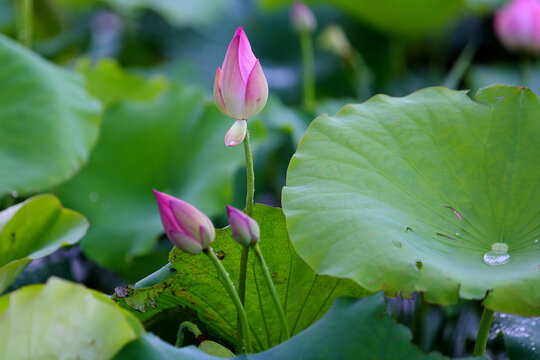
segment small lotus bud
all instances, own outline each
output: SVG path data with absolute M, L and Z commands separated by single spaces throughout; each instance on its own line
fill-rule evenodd
M 214 83 L 214 100 L 219 110 L 224 114 L 235 119 L 242 120 L 246 120 L 258 114 L 265 106 L 268 96 L 268 85 L 259 61 L 252 52 L 250 44 L 241 26 L 237 30 L 229 46 L 221 70 L 218 66 Z
M 245 246 L 249 246 L 254 245 L 259 242 L 260 238 L 260 231 L 259 226 L 256 221 L 241 211 L 231 206 L 227 205 L 227 213 L 228 215 L 233 237 L 236 241 Z
M 301 32 L 313 32 L 316 28 L 317 24 L 316 19 L 313 13 L 309 7 L 304 3 L 299 1 L 294 3 L 291 13 L 291 22 L 292 26 L 296 31 Z
M 508 50 L 514 52 L 521 51 L 536 54 L 540 52 L 540 0 L 513 0 L 495 13 L 494 22 L 494 29 L 499 39 Z
M 153 190 L 157 201 L 161 219 L 165 232 L 172 243 L 181 250 L 194 255 L 209 247 L 214 240 L 215 236 L 215 229 L 209 218 L 196 208 L 190 204 L 172 196 Z
M 343 30 L 339 25 L 334 24 L 326 26 L 319 37 L 319 41 L 321 45 L 324 49 L 337 55 L 343 58 L 348 59 L 352 58 L 354 52 L 352 47 L 349 42 Z

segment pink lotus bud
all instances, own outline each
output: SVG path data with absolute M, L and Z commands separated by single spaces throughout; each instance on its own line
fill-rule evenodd
M 226 206 L 233 237 L 236 241 L 245 246 L 249 246 L 254 245 L 259 242 L 260 238 L 260 231 L 259 226 L 256 221 L 241 211 L 228 205 Z
M 539 0 L 513 0 L 495 13 L 494 22 L 494 29 L 499 39 L 508 50 L 513 51 L 523 51 L 531 53 L 536 53 L 540 52 L 540 4 Z
M 313 13 L 309 7 L 304 3 L 299 1 L 294 3 L 291 13 L 291 22 L 292 26 L 296 31 L 301 32 L 313 32 L 315 29 L 317 24 L 316 19 Z
M 157 201 L 161 219 L 165 231 L 171 242 L 181 250 L 194 255 L 209 247 L 214 240 L 215 236 L 215 229 L 209 218 L 196 208 L 190 204 L 172 196 L 153 190 Z
M 242 28 L 239 26 L 229 46 L 221 70 L 218 66 L 214 84 L 214 97 L 216 105 L 222 113 L 230 117 L 240 120 L 246 120 L 256 115 L 262 110 L 266 103 L 268 96 L 268 85 L 260 64 L 253 53 L 249 42 Z

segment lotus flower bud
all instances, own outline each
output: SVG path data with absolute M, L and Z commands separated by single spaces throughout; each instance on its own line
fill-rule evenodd
M 157 201 L 160 215 L 165 232 L 172 243 L 181 250 L 194 255 L 209 247 L 214 240 L 215 236 L 215 229 L 209 218 L 196 208 L 190 204 L 172 196 L 153 190 Z
M 258 114 L 265 106 L 268 96 L 268 85 L 266 79 L 259 61 L 252 52 L 250 44 L 242 28 L 239 26 L 229 46 L 221 69 L 218 66 L 214 84 L 214 100 L 219 110 L 224 114 L 232 118 L 240 120 L 246 120 Z M 234 141 L 225 142 L 227 146 L 233 146 L 242 142 L 245 136 L 247 128 L 245 124 L 241 126 L 235 124 L 236 128 L 229 131 L 235 133 Z M 236 133 L 240 130 L 240 136 Z
M 315 29 L 317 24 L 316 19 L 313 13 L 308 6 L 304 3 L 299 1 L 294 3 L 291 13 L 291 22 L 292 26 L 296 31 L 301 32 L 313 32 Z
M 227 205 L 227 213 L 229 218 L 229 222 L 231 227 L 232 235 L 235 240 L 241 244 L 245 246 L 249 246 L 254 245 L 259 242 L 260 238 L 260 231 L 258 223 L 253 219 L 241 211 L 231 206 Z
M 351 59 L 354 52 L 352 47 L 349 42 L 345 33 L 340 26 L 335 24 L 331 24 L 324 28 L 319 38 L 319 42 L 324 49 L 346 59 Z
M 494 22 L 494 29 L 499 39 L 506 48 L 510 51 L 522 51 L 534 54 L 540 52 L 540 0 L 513 0 L 495 13 Z

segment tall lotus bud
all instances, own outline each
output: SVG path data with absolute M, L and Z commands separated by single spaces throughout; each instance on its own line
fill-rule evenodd
M 316 28 L 317 24 L 316 19 L 313 13 L 309 7 L 304 3 L 299 1 L 294 3 L 291 13 L 291 22 L 292 26 L 296 31 L 301 32 L 307 32 L 312 33 Z
M 494 22 L 494 29 L 499 39 L 506 48 L 511 51 L 521 51 L 535 54 L 540 52 L 540 0 L 513 0 L 495 13 Z
M 345 59 L 349 60 L 354 56 L 354 51 L 352 47 L 347 38 L 346 34 L 340 26 L 336 24 L 332 24 L 325 27 L 319 37 L 319 41 L 321 45 L 324 49 L 337 55 Z
M 254 245 L 259 242 L 260 238 L 260 231 L 258 223 L 253 219 L 246 214 L 239 210 L 231 206 L 227 205 L 227 213 L 229 218 L 229 222 L 231 227 L 232 235 L 235 240 L 241 244 L 245 246 L 249 246 Z
M 153 190 L 155 196 L 157 201 L 160 215 L 164 229 L 171 242 L 181 250 L 194 255 L 209 247 L 214 240 L 215 236 L 215 229 L 209 218 L 196 208 L 190 204 L 172 196 Z
M 219 110 L 224 114 L 232 118 L 239 120 L 246 120 L 258 114 L 265 106 L 268 96 L 268 85 L 259 61 L 252 52 L 250 44 L 242 28 L 239 26 L 227 50 L 221 70 L 218 66 L 214 84 L 214 100 Z M 245 136 L 247 128 L 245 125 L 240 125 L 234 124 L 228 134 L 231 133 L 225 140 L 227 146 L 235 146 L 242 142 Z

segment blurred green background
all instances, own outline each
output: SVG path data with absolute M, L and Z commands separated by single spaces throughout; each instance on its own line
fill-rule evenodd
M 299 36 L 290 25 L 291 0 L 35 0 L 32 19 L 33 33 L 31 50 L 50 62 L 84 76 L 87 92 L 102 103 L 102 122 L 99 138 L 93 147 L 87 164 L 66 179 L 21 192 L 16 187 L 3 193 L 1 209 L 39 192 L 52 192 L 59 196 L 64 206 L 81 212 L 90 222 L 89 232 L 80 244 L 32 263 L 11 287 L 16 288 L 28 283 L 43 282 L 52 274 L 75 280 L 109 293 L 118 285 L 132 283 L 166 264 L 170 243 L 163 235 L 151 188 L 167 191 L 192 202 L 212 216 L 217 226 L 225 226 L 225 203 L 241 207 L 244 201 L 245 177 L 242 148 L 225 148 L 223 138 L 232 121 L 219 113 L 212 101 L 212 87 L 217 66 L 221 66 L 228 45 L 237 27 L 243 26 L 255 54 L 261 61 L 270 89 L 270 97 L 264 111 L 249 123 L 254 142 L 257 201 L 279 207 L 288 163 L 303 133 L 313 118 L 322 113 L 334 114 L 347 103 L 359 103 L 378 93 L 403 96 L 424 87 L 444 85 L 452 88 L 476 90 L 493 83 L 526 85 L 520 75 L 520 56 L 505 51 L 493 33 L 493 12 L 505 2 L 501 0 L 363 0 L 308 1 L 319 23 L 314 34 L 315 68 L 317 106 L 313 113 L 302 108 L 302 65 Z M 473 341 L 478 321 L 478 307 L 468 302 L 444 309 L 422 303 L 416 298 L 390 302 L 390 313 L 412 328 L 416 342 L 426 351 L 437 349 L 448 355 L 459 356 L 467 352 Z M 0 32 L 13 39 L 18 38 L 15 1 L 0 0 Z M 533 58 L 527 84 L 537 93 L 540 89 L 540 64 Z M 61 94 L 69 100 L 71 93 Z

